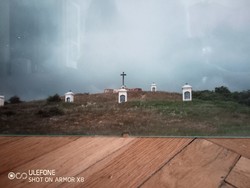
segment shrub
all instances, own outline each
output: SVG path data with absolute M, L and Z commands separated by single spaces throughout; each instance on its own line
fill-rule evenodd
M 230 92 L 230 91 L 227 87 L 223 86 L 219 87 L 217 87 L 216 86 L 215 91 L 204 90 L 202 91 L 193 91 L 193 98 L 204 100 L 214 100 L 229 101 L 233 101 L 250 106 L 250 90 L 239 92 Z
M 53 95 L 55 96 L 50 96 L 47 98 L 47 102 L 60 102 L 62 100 L 60 96 L 57 94 Z
M 229 89 L 227 87 L 223 86 L 219 87 L 216 87 L 215 89 L 215 93 L 216 93 L 224 97 L 229 98 L 231 97 L 231 93 Z
M 215 93 L 224 94 L 230 94 L 231 93 L 229 89 L 226 87 L 224 86 L 220 86 L 222 87 L 216 87 L 215 89 Z
M 250 90 L 246 91 L 245 91 L 238 93 L 238 97 L 237 95 L 238 99 L 238 102 L 242 104 L 244 104 L 250 106 Z
M 217 98 L 215 93 L 212 91 L 206 90 L 202 90 L 204 91 L 193 91 L 193 97 L 198 99 L 205 100 L 213 100 Z
M 19 97 L 15 95 L 16 96 L 11 97 L 9 100 L 10 103 L 13 104 L 21 103 L 21 101 Z

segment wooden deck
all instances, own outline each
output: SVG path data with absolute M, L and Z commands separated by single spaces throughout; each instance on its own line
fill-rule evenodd
M 250 187 L 250 139 L 209 139 L 187 138 L 136 138 L 130 137 L 124 138 L 112 137 L 47 137 L 0 137 L 0 187 L 92 187 L 96 188 L 139 187 L 145 188 L 158 187 L 199 187 L 245 188 Z M 29 174 L 29 170 L 40 170 L 38 169 L 55 170 L 55 175 L 45 175 Z

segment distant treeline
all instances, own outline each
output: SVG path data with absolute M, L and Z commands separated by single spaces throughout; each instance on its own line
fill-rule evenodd
M 219 87 L 216 87 L 214 91 L 207 90 L 197 91 L 193 91 L 193 97 L 198 99 L 207 100 L 222 100 L 233 101 L 250 106 L 250 90 L 238 92 L 231 92 L 227 87 L 223 86 Z

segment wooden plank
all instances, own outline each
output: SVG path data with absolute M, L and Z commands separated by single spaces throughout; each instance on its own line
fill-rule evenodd
M 226 139 L 222 138 L 224 139 L 207 139 L 210 141 L 224 147 L 229 149 L 235 152 L 240 154 L 241 155 L 250 159 L 250 149 L 249 151 L 250 145 L 250 139 L 242 138 L 243 139 L 239 138 Z
M 225 182 L 223 182 L 220 187 L 221 188 L 235 188 L 235 187 Z
M 194 139 L 180 138 L 139 138 L 125 150 L 115 153 L 111 156 L 105 160 L 101 161 L 77 176 L 84 176 L 86 181 L 82 184 L 73 185 L 76 187 L 103 187 L 101 188 L 110 187 L 137 187 L 154 173 L 173 157 L 192 141 Z M 66 188 L 68 185 L 66 183 Z
M 11 143 L 9 142 L 14 142 L 24 138 L 26 137 L 22 137 L 16 136 L 18 137 L 8 136 L 0 136 L 0 146 L 4 144 Z
M 236 165 L 230 173 L 228 177 L 227 176 L 226 181 L 235 186 L 235 187 L 242 188 L 250 187 L 250 159 L 243 157 L 242 156 Z
M 144 188 L 157 186 L 158 187 L 194 187 L 204 187 L 209 188 L 220 187 L 221 183 L 237 160 L 239 155 L 226 149 L 219 146 L 208 141 L 202 139 L 198 139 L 193 142 L 180 153 L 172 160 L 168 163 L 159 171 L 154 175 L 146 182 L 141 186 Z
M 0 174 L 1 174 L 29 161 L 34 159 L 42 155 L 52 151 L 69 143 L 75 140 L 80 137 L 25 137 L 22 139 L 18 138 L 18 137 L 14 137 L 14 141 L 17 138 L 17 140 L 9 143 L 8 142 L 0 147 L 0 159 L 1 157 L 0 164 Z M 10 138 L 5 137 L 9 141 L 10 141 Z
M 23 165 L 19 166 L 12 170 L 14 172 L 28 172 L 28 170 L 37 169 L 44 169 L 55 170 L 56 177 L 71 177 L 75 176 L 86 169 L 90 166 L 101 160 L 115 151 L 120 148 L 126 145 L 134 140 L 134 138 L 121 138 L 99 137 L 82 137 L 56 150 L 46 154 L 31 161 Z M 13 187 L 23 187 L 48 186 L 48 183 L 29 183 L 28 179 L 24 180 L 15 180 L 10 181 L 7 177 L 7 173 L 0 176 L 0 182 L 4 187 L 8 186 Z
M 129 150 L 129 148 L 137 142 L 139 138 L 137 138 L 133 140 L 133 141 L 122 147 L 117 150 L 110 155 L 104 158 L 88 168 L 76 176 L 80 177 L 84 177 L 85 179 L 89 179 L 90 176 L 95 173 L 101 170 L 107 166 L 110 162 L 110 161 L 114 160 L 119 156 L 128 150 Z M 57 186 L 60 185 L 60 187 L 67 187 L 70 185 L 67 183 L 63 183 L 61 184 L 57 183 Z M 75 183 L 74 186 L 75 187 L 79 186 L 80 187 L 84 186 L 83 185 L 83 183 Z M 51 184 L 47 187 L 49 188 L 49 187 L 53 188 L 54 186 L 54 184 Z

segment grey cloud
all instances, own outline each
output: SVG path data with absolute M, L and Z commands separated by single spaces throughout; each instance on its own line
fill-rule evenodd
M 223 84 L 233 90 L 240 90 L 249 89 L 250 71 L 249 57 L 250 43 L 249 33 L 250 29 L 250 4 L 248 0 L 179 0 L 175 1 L 169 0 L 88 0 L 84 1 L 74 0 L 70 5 L 81 11 L 78 17 L 72 12 L 67 16 L 63 15 L 64 6 L 69 4 L 62 5 L 64 1 L 52 0 L 37 1 L 25 0 L 19 1 L 13 1 L 12 6 L 16 13 L 11 13 L 12 18 L 19 17 L 16 21 L 10 21 L 10 35 L 11 55 L 8 62 L 18 62 L 22 60 L 23 64 L 31 64 L 32 73 L 26 75 L 20 74 L 14 75 L 2 74 L 3 84 L 0 88 L 0 92 L 5 92 L 9 95 L 18 94 L 27 99 L 40 98 L 56 92 L 62 94 L 70 89 L 80 92 L 101 92 L 106 88 L 118 88 L 121 84 L 120 72 L 124 71 L 128 74 L 125 80 L 127 87 L 139 87 L 149 91 L 150 83 L 155 82 L 160 90 L 171 91 L 180 91 L 182 85 L 187 82 L 197 89 L 212 89 Z M 80 28 L 80 40 L 77 41 L 74 37 L 77 33 L 76 28 Z M 28 98 L 23 90 L 24 89 L 30 93 Z M 79 58 L 74 55 L 79 49 Z M 65 19 L 72 20 L 65 25 Z M 64 53 L 72 53 L 66 57 Z M 21 35 L 21 39 L 15 38 Z M 28 87 L 25 82 L 29 82 Z M 73 30 L 67 34 L 64 33 Z

